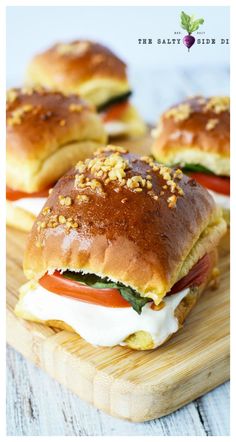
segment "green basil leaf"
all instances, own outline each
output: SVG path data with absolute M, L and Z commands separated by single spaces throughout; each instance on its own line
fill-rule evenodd
M 182 167 L 182 171 L 185 173 L 186 172 L 192 171 L 196 172 L 200 172 L 208 174 L 214 174 L 212 171 L 205 167 L 199 164 L 187 164 L 187 163 Z
M 141 297 L 138 292 L 131 288 L 132 287 L 127 287 L 120 283 L 117 283 L 110 281 L 106 278 L 101 278 L 94 274 L 85 274 L 68 271 L 65 271 L 63 274 L 64 277 L 74 280 L 91 287 L 100 289 L 105 288 L 115 288 L 119 290 L 123 298 L 130 303 L 133 309 L 139 314 L 141 314 L 142 308 L 145 304 L 152 301 L 152 299 L 148 298 Z

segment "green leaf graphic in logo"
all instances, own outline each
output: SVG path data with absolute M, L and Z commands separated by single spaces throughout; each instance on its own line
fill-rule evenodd
M 183 38 L 183 42 L 186 47 L 188 47 L 188 52 L 195 42 L 195 37 L 191 35 L 194 32 L 200 28 L 198 27 L 204 23 L 204 19 L 203 18 L 197 19 L 195 19 L 194 15 L 190 16 L 183 11 L 181 13 L 181 27 L 188 32 L 188 35 L 187 35 Z

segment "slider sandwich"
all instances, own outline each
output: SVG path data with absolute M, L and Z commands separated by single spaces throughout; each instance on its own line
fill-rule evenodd
M 29 281 L 20 288 L 20 298 L 15 309 L 17 315 L 25 319 L 75 331 L 92 345 L 105 346 L 124 345 L 137 350 L 152 349 L 161 345 L 180 328 L 189 312 L 212 277 L 212 272 L 217 262 L 216 246 L 226 229 L 226 224 L 211 195 L 193 179 L 184 175 L 180 169 L 172 169 L 154 162 L 151 158 L 130 154 L 123 148 L 109 146 L 100 150 L 90 159 L 81 161 L 58 181 L 38 217 L 29 236 L 24 262 L 24 272 Z
M 6 173 L 7 189 L 7 224 L 26 231 L 30 230 L 36 217 L 43 206 L 48 196 L 49 188 L 69 169 L 80 160 L 90 156 L 100 146 L 106 141 L 106 134 L 100 119 L 92 107 L 77 96 L 66 96 L 61 93 L 46 91 L 42 89 L 28 89 L 10 89 L 7 96 L 7 155 L 7 169 Z
M 152 148 L 152 153 L 156 160 L 171 166 L 179 165 L 185 173 L 192 177 L 209 190 L 216 202 L 223 210 L 224 217 L 229 225 L 230 218 L 230 102 L 229 97 L 213 97 L 209 98 L 195 97 L 186 100 L 178 105 L 167 110 L 161 117 L 157 128 L 154 132 L 154 140 Z
M 28 67 L 26 82 L 30 85 L 40 85 L 50 89 L 58 90 L 64 93 L 69 94 L 74 93 L 79 95 L 96 106 L 100 114 L 106 130 L 109 136 L 128 136 L 135 137 L 142 136 L 145 132 L 146 128 L 144 123 L 134 106 L 130 103 L 129 98 L 131 94 L 131 88 L 127 76 L 126 64 L 111 51 L 106 47 L 97 43 L 85 40 L 78 40 L 67 44 L 61 43 L 56 44 L 47 50 L 35 56 Z

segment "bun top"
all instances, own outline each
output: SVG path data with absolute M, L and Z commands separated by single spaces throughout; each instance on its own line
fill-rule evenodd
M 110 50 L 106 47 L 98 43 L 86 40 L 76 40 L 69 43 L 58 43 L 47 50 L 35 56 L 32 61 L 28 69 L 27 76 L 27 82 L 34 84 L 39 84 L 48 88 L 54 88 L 69 93 L 73 92 L 79 94 L 97 105 L 101 104 L 103 97 L 97 96 L 97 89 L 104 88 L 108 88 L 110 97 L 128 92 L 130 88 L 128 83 L 126 69 L 126 64 L 120 59 Z
M 200 164 L 207 166 L 213 166 L 213 172 L 219 173 L 217 169 L 223 168 L 223 172 L 229 170 L 230 142 L 230 101 L 229 97 L 221 97 L 217 96 L 206 98 L 199 96 L 188 99 L 184 101 L 164 112 L 154 133 L 155 139 L 152 150 L 153 154 L 159 161 L 173 165 L 178 161 L 195 162 L 200 160 Z M 215 162 L 219 164 L 203 164 L 209 160 L 209 154 L 216 158 Z M 197 153 L 201 152 L 203 163 Z
M 8 90 L 7 97 L 7 156 L 8 160 L 13 162 L 25 160 L 33 160 L 42 161 L 59 148 L 64 145 L 82 140 L 96 141 L 102 143 L 106 141 L 106 135 L 102 124 L 99 117 L 92 106 L 77 96 L 75 95 L 67 96 L 59 92 L 47 91 L 41 88 L 34 89 L 30 88 L 16 89 Z
M 131 286 L 144 296 L 152 297 L 158 303 L 177 279 L 187 258 L 204 230 L 214 218 L 216 225 L 216 206 L 210 194 L 193 180 L 184 175 L 179 169 L 175 170 L 155 163 L 150 157 L 140 157 L 129 153 L 123 148 L 108 146 L 95 154 L 92 158 L 79 163 L 58 181 L 36 221 L 29 237 L 24 263 L 24 269 L 28 278 L 38 279 L 47 272 L 52 272 L 56 269 L 68 269 L 98 274 Z M 195 256 L 195 261 L 206 253 L 206 248 Z

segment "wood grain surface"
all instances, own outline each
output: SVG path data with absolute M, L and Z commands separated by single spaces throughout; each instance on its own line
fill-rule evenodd
M 18 294 L 18 289 L 25 279 L 21 268 L 21 264 L 26 235 L 9 228 L 7 241 L 8 250 L 7 341 L 17 350 L 83 399 L 109 414 L 118 417 L 138 422 L 156 418 L 170 413 L 227 380 L 229 376 L 229 258 L 225 244 L 221 249 L 220 270 L 220 287 L 216 290 L 208 290 L 202 297 L 188 319 L 184 328 L 167 343 L 155 351 L 139 352 L 120 347 L 110 348 L 100 348 L 94 347 L 75 334 L 65 331 L 58 331 L 49 327 L 20 319 L 15 317 L 13 310 Z
M 114 418 L 104 413 L 95 407 L 87 403 L 50 377 L 45 372 L 28 361 L 9 346 L 7 353 L 7 436 L 14 436 L 207 436 L 224 436 L 229 435 L 229 383 L 224 384 L 198 399 L 167 416 L 157 419 L 142 423 L 134 423 Z

